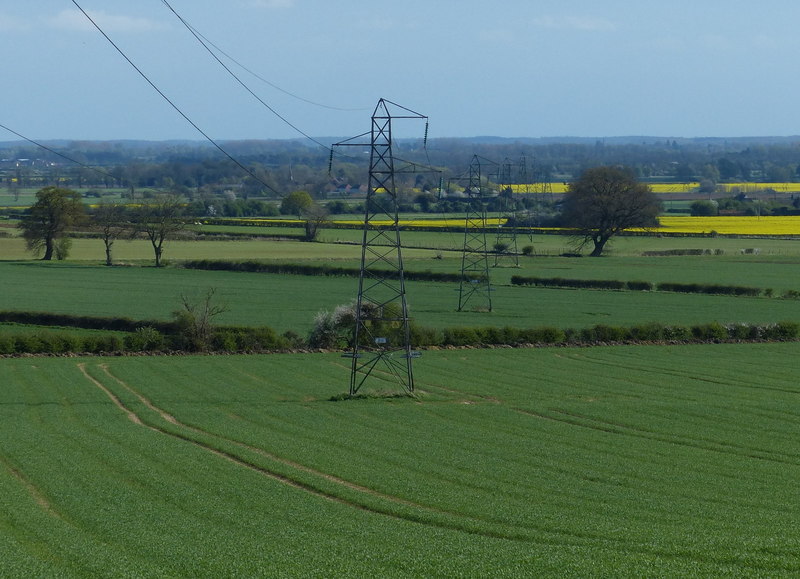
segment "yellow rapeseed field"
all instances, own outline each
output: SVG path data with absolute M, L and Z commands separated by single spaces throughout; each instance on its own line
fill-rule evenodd
M 660 227 L 648 231 L 653 233 L 682 234 L 710 234 L 714 232 L 723 235 L 790 236 L 800 236 L 800 216 L 724 216 L 706 217 L 674 216 L 667 215 L 659 217 Z M 420 219 L 400 219 L 400 225 L 407 229 L 464 227 L 464 218 L 434 219 L 418 218 Z M 301 227 L 305 221 L 294 219 L 270 219 L 231 219 L 230 222 L 245 225 L 273 226 L 277 225 Z M 357 227 L 363 224 L 363 220 L 351 219 L 333 219 L 332 223 L 352 227 Z M 506 218 L 487 218 L 486 227 L 496 227 L 506 222 Z M 380 226 L 392 225 L 389 220 L 374 220 L 374 224 Z M 631 231 L 647 231 L 642 229 L 633 229 Z M 555 231 L 559 228 L 547 228 Z
M 737 235 L 780 236 L 795 235 L 800 236 L 800 216 L 726 216 L 704 217 L 674 216 L 663 216 L 659 218 L 661 225 L 657 230 L 667 233 L 707 233 L 716 232 L 720 234 Z
M 800 192 L 800 182 L 771 182 L 765 183 L 738 182 L 718 185 L 728 193 L 737 192 L 746 193 L 767 190 L 773 190 L 780 193 L 791 193 Z M 549 189 L 545 191 L 542 183 L 509 185 L 515 194 L 540 194 L 544 192 L 560 194 L 567 191 L 568 183 L 561 182 L 548 183 Z M 653 191 L 660 194 L 677 193 L 688 193 L 697 192 L 700 186 L 700 182 L 682 182 L 680 183 L 648 183 Z

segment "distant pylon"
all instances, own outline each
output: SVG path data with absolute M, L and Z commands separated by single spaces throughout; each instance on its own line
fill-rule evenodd
M 467 201 L 468 205 L 465 223 L 465 231 L 460 283 L 458 311 L 463 311 L 469 302 L 473 302 L 473 309 L 488 311 L 492 311 L 491 290 L 488 261 L 488 254 L 486 238 L 486 210 L 485 197 L 481 180 L 481 162 L 476 154 L 471 161 L 469 172 L 469 184 L 467 188 Z
M 519 267 L 519 258 L 517 241 L 516 210 L 516 198 L 511 184 L 520 183 L 520 175 L 525 173 L 524 167 L 515 164 L 507 157 L 500 166 L 497 183 L 500 189 L 498 199 L 498 211 L 500 218 L 498 222 L 494 248 L 494 267 L 506 266 Z

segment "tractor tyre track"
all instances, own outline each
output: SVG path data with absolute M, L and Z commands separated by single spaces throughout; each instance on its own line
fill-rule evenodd
M 766 456 L 757 452 L 769 452 L 739 447 L 724 443 L 705 443 L 698 441 L 681 439 L 630 426 L 605 421 L 557 409 L 550 409 L 550 413 L 556 413 L 562 416 L 558 416 L 517 408 L 511 409 L 519 414 L 607 433 L 649 440 L 728 455 L 739 456 L 752 459 L 797 466 L 800 462 L 795 460 L 773 456 Z
M 630 545 L 619 539 L 601 536 L 586 532 L 536 527 L 523 527 L 522 532 L 508 529 L 491 529 L 475 526 L 489 522 L 478 517 L 437 509 L 381 493 L 274 455 L 263 450 L 182 423 L 141 395 L 123 381 L 112 374 L 106 365 L 100 365 L 104 373 L 135 396 L 147 407 L 173 426 L 233 444 L 302 471 L 397 505 L 418 509 L 421 513 L 400 513 L 383 506 L 362 504 L 342 497 L 249 461 L 232 453 L 216 448 L 189 436 L 146 423 L 105 386 L 88 374 L 83 363 L 78 365 L 81 370 L 91 383 L 102 390 L 119 409 L 123 411 L 134 424 L 148 428 L 158 433 L 186 442 L 214 455 L 273 480 L 320 498 L 361 511 L 388 517 L 395 520 L 414 523 L 436 528 L 490 538 L 515 541 L 533 544 L 573 548 L 585 548 L 600 547 L 619 551 L 673 559 L 696 561 L 706 561 L 705 557 L 686 551 L 665 551 L 643 545 Z M 467 521 L 465 523 L 431 518 L 439 516 L 447 516 Z M 747 568 L 762 569 L 757 563 L 743 563 Z M 541 418 L 552 418 L 522 411 Z

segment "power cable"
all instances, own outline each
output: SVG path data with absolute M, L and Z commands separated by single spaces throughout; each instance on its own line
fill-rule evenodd
M 89 21 L 117 51 L 137 72 L 164 100 L 207 140 L 230 160 L 249 175 L 268 189 L 280 197 L 284 196 L 229 153 L 215 140 L 204 131 L 194 122 L 162 91 L 153 83 L 150 79 L 122 50 L 75 0 L 71 0 L 74 5 L 78 8 Z
M 201 38 L 205 44 L 209 45 L 237 66 L 257 79 L 276 90 L 296 99 L 311 105 L 331 110 L 349 112 L 367 111 L 369 109 L 365 107 L 355 108 L 338 107 L 321 103 L 305 98 L 287 90 L 270 81 L 240 62 L 221 48 L 175 12 L 174 8 L 166 2 L 164 3 L 182 22 L 195 36 Z
M 85 163 L 69 156 L 42 143 L 36 141 L 12 129 L 5 125 L 0 123 L 1 128 L 32 144 L 57 156 L 94 172 L 105 177 L 109 177 L 115 181 L 119 181 L 118 177 L 109 172 L 94 166 Z M 149 187 L 141 187 L 141 189 L 166 195 L 171 194 L 171 192 Z
M 329 147 L 323 144 L 307 134 L 279 113 L 262 99 L 227 66 L 209 47 L 200 36 L 174 9 L 167 0 L 162 0 L 162 2 L 181 22 L 204 48 L 243 88 L 283 122 L 300 134 L 311 141 L 327 150 Z

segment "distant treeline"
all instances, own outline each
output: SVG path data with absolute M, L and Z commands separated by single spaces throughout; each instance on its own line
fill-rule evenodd
M 117 188 L 127 190 L 131 196 L 144 194 L 149 188 L 178 192 L 190 196 L 267 197 L 302 189 L 319 198 L 347 196 L 364 188 L 367 180 L 367 158 L 337 158 L 329 168 L 329 149 L 301 140 L 226 142 L 224 148 L 238 160 L 237 164 L 204 142 L 59 142 L 47 144 L 55 151 L 83 164 L 70 163 L 57 154 L 24 142 L 0 143 L 0 179 L 7 188 L 55 185 L 81 190 Z M 786 182 L 800 180 L 800 138 L 699 139 L 666 139 L 640 137 L 608 139 L 430 139 L 425 150 L 421 139 L 396 142 L 395 154 L 405 159 L 440 169 L 442 173 L 397 174 L 399 192 L 432 191 L 467 173 L 473 154 L 513 168 L 501 176 L 499 170 L 487 170 L 483 177 L 496 184 L 541 181 L 567 181 L 591 166 L 620 164 L 632 167 L 641 179 L 710 182 Z M 243 171 L 240 165 L 247 166 L 250 174 Z

